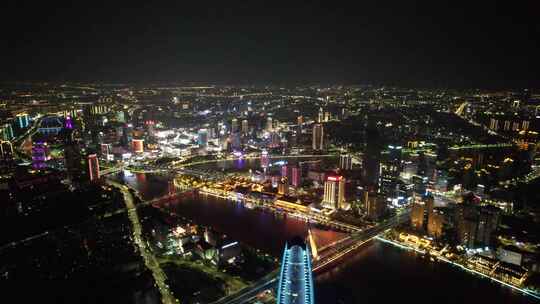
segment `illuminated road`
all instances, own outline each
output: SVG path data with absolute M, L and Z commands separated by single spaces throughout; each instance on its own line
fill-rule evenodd
M 142 236 L 142 230 L 136 207 L 133 201 L 133 197 L 128 187 L 119 183 L 107 179 L 107 183 L 112 186 L 119 189 L 122 193 L 124 197 L 124 201 L 128 212 L 128 217 L 132 223 L 133 233 L 133 238 L 139 249 L 139 251 L 144 260 L 145 264 L 151 271 L 155 282 L 161 294 L 162 303 L 167 304 L 174 304 L 179 302 L 173 295 L 166 283 L 167 279 L 166 274 L 165 274 L 156 258 L 148 247 Z

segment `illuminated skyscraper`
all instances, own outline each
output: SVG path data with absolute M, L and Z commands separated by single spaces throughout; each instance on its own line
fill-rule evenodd
M 245 120 L 245 118 L 242 122 L 241 130 L 244 135 L 249 133 L 249 127 L 248 120 Z
M 281 168 L 281 176 L 287 178 L 289 177 L 289 169 L 287 165 L 283 165 Z
M 89 154 L 87 158 L 88 172 L 90 181 L 96 181 L 100 178 L 100 173 L 99 162 L 96 154 Z
M 291 181 L 293 186 L 295 187 L 299 187 L 301 184 L 301 177 L 302 173 L 301 172 L 301 168 L 297 165 L 295 166 L 293 166 L 291 170 Z
M 297 117 L 297 124 L 301 126 L 304 122 L 304 117 L 301 115 Z
M 70 116 L 66 116 L 64 124 L 64 128 L 69 129 L 70 129 L 70 130 L 74 128 L 72 118 Z
M 342 154 L 341 156 L 340 154 L 339 168 L 343 170 L 351 170 L 352 168 L 352 159 L 351 155 L 347 154 Z
M 425 214 L 426 206 L 424 201 L 422 201 L 421 197 L 417 195 L 413 195 L 413 200 L 411 212 L 411 227 L 416 230 L 420 231 L 424 230 L 424 218 Z
M 78 181 L 82 178 L 82 167 L 81 160 L 82 162 L 81 151 L 79 145 L 76 141 L 73 140 L 72 136 L 68 136 L 64 144 L 64 164 L 66 169 L 67 177 L 71 182 Z
M 20 129 L 28 127 L 29 123 L 29 115 L 26 113 L 16 114 L 16 117 L 17 123 Z
M 231 124 L 231 132 L 234 133 L 238 132 L 239 128 L 238 124 L 238 120 L 235 118 L 233 118 Z
M 264 149 L 261 153 L 260 164 L 261 162 L 261 166 L 265 171 L 268 168 L 270 160 L 269 157 L 268 152 L 265 150 Z
M 202 147 L 206 147 L 208 143 L 208 133 L 206 129 L 200 129 L 198 132 L 198 136 L 197 141 L 199 146 Z
M 266 126 L 266 131 L 270 132 L 273 131 L 273 122 L 272 117 L 267 117 Z
M 345 201 L 345 179 L 341 176 L 329 176 L 325 182 L 324 191 L 324 195 L 322 203 L 327 206 L 331 208 L 340 209 L 342 208 Z
M 322 123 L 324 119 L 324 112 L 321 106 L 318 113 L 318 115 L 317 122 L 320 123 Z
M 6 141 L 10 141 L 14 136 L 13 129 L 10 123 L 7 123 L 2 126 L 2 139 Z
M 288 195 L 289 191 L 289 185 L 287 177 L 282 177 L 279 183 L 278 184 L 278 194 L 281 195 Z
M 142 139 L 132 139 L 132 149 L 134 153 L 143 153 L 144 151 L 144 140 Z
M 314 293 L 311 260 L 311 251 L 308 245 L 300 238 L 295 238 L 287 243 L 285 247 L 282 260 L 277 293 L 277 304 L 314 304 Z
M 314 124 L 313 126 L 312 141 L 312 148 L 313 150 L 318 151 L 324 150 L 324 132 L 322 124 Z
M 0 160 L 4 161 L 5 162 L 11 162 L 13 159 L 13 147 L 10 141 L 0 141 Z

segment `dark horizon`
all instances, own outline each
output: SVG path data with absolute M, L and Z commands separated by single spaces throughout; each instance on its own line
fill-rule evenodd
M 177 4 L 172 7 L 153 6 L 126 8 L 119 4 L 99 5 L 89 8 L 72 4 L 60 8 L 44 4 L 11 5 L 3 9 L 7 18 L 0 21 L 5 44 L 0 53 L 2 59 L 0 81 L 139 83 L 176 83 L 181 82 L 258 85 L 271 84 L 367 84 L 405 87 L 505 89 L 540 88 L 540 80 L 537 76 L 540 65 L 539 54 L 540 27 L 537 21 L 538 2 L 527 1 L 520 4 L 470 4 L 466 5 L 420 4 L 411 5 L 401 4 L 384 7 L 364 3 L 360 7 L 344 5 L 299 5 L 278 7 L 272 4 L 216 5 Z

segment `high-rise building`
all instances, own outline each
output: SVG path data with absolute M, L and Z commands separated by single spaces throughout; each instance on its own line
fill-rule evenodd
M 297 166 L 293 166 L 291 170 L 291 181 L 293 186 L 295 187 L 299 187 L 301 184 L 302 171 L 300 166 L 296 165 Z
M 249 127 L 248 120 L 244 119 L 242 122 L 241 130 L 244 135 L 245 135 L 249 133 Z
M 67 139 L 64 145 L 64 164 L 66 169 L 67 177 L 71 182 L 80 181 L 82 177 L 82 163 L 81 165 L 82 160 L 81 151 L 78 143 L 71 139 Z
M 427 229 L 428 235 L 436 239 L 442 238 L 443 234 L 443 226 L 445 221 L 447 209 L 443 208 L 434 208 L 432 212 L 428 213 L 428 222 Z
M 74 128 L 73 121 L 71 117 L 72 116 L 66 116 L 64 123 L 64 128 L 67 129 L 72 130 Z
M 264 149 L 261 153 L 260 161 L 261 165 L 261 166 L 265 171 L 269 166 L 270 161 L 269 157 L 268 152 L 265 150 Z
M 271 132 L 270 135 L 270 141 L 269 146 L 272 148 L 276 148 L 281 146 L 281 139 L 280 135 L 276 132 Z
M 341 176 L 328 176 L 325 183 L 324 188 L 324 195 L 322 203 L 328 207 L 338 209 L 342 209 L 345 201 L 345 179 Z
M 490 124 L 489 129 L 494 130 L 492 131 L 497 131 L 499 127 L 499 121 L 497 119 L 493 118 L 490 119 Z
M 273 131 L 273 121 L 272 117 L 267 117 L 266 126 L 266 131 L 271 132 Z
M 414 194 L 413 198 L 413 202 L 412 204 L 410 218 L 411 216 L 411 227 L 416 230 L 419 231 L 423 231 L 424 229 L 426 205 L 424 201 L 422 200 L 420 196 Z
M 278 286 L 276 304 L 314 304 L 314 286 L 311 263 L 312 254 L 309 245 L 305 243 L 302 239 L 297 237 L 286 244 L 282 258 Z
M 320 123 L 322 123 L 324 119 L 324 113 L 322 107 L 320 107 L 318 114 L 317 122 Z
M 233 133 L 237 133 L 239 129 L 238 122 L 239 121 L 235 118 L 233 118 L 231 124 L 231 132 Z
M 287 165 L 283 165 L 282 167 L 281 165 L 281 176 L 287 178 L 289 177 L 289 169 Z
M 5 162 L 11 162 L 13 159 L 14 153 L 12 144 L 8 141 L 0 141 L 0 160 L 4 161 Z
M 25 128 L 29 126 L 29 115 L 26 113 L 21 113 L 16 115 L 16 116 L 17 123 L 20 129 Z
M 351 170 L 352 168 L 352 156 L 349 154 L 341 154 L 340 156 L 339 167 L 340 169 L 345 170 Z
M 278 184 L 278 194 L 281 195 L 288 195 L 289 193 L 289 185 L 288 178 L 283 176 Z
M 457 234 L 459 243 L 468 248 L 482 248 L 490 245 L 492 236 L 498 225 L 500 216 L 500 209 L 493 206 L 478 206 L 471 203 L 457 204 L 456 213 Z
M 3 140 L 8 141 L 12 140 L 14 137 L 13 129 L 11 124 L 9 123 L 5 123 L 2 127 L 2 136 Z
M 96 181 L 99 179 L 100 175 L 99 161 L 96 154 L 89 154 L 87 157 L 88 174 L 90 182 L 91 181 Z
M 364 208 L 367 218 L 371 220 L 377 220 L 381 218 L 386 212 L 387 208 L 387 203 L 385 197 L 379 194 L 374 192 L 370 192 L 366 190 L 363 198 Z
M 312 149 L 316 151 L 320 151 L 324 150 L 324 132 L 323 125 L 321 124 L 314 124 L 312 134 Z
M 144 151 L 144 140 L 142 139 L 132 139 L 132 149 L 134 153 L 143 153 Z
M 325 112 L 324 117 L 324 121 L 327 122 L 331 119 L 331 115 L 330 112 L 326 111 L 328 112 Z
M 126 122 L 125 115 L 124 111 L 122 110 L 120 110 L 116 112 L 116 118 L 117 122 L 124 123 Z
M 304 117 L 301 115 L 297 117 L 297 124 L 301 126 L 304 122 Z
M 202 147 L 206 147 L 208 143 L 208 131 L 205 129 L 199 129 L 197 136 L 198 134 L 197 141 L 199 146 Z
M 374 121 L 368 120 L 366 130 L 366 153 L 364 153 L 363 166 L 363 172 L 364 178 L 368 184 L 373 185 L 377 185 L 378 183 L 380 171 L 379 166 L 380 166 L 381 152 L 382 148 L 380 142 L 381 144 L 381 139 L 378 130 Z
M 33 142 L 32 149 L 32 167 L 35 169 L 43 169 L 46 167 L 46 163 L 49 159 L 50 160 L 48 143 L 42 139 L 38 139 Z

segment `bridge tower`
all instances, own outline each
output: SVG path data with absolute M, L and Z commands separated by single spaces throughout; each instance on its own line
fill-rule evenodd
M 277 295 L 277 304 L 314 304 L 314 295 L 310 247 L 301 238 L 297 237 L 292 240 L 285 245 L 282 261 L 279 279 Z
M 318 260 L 319 257 L 317 247 L 315 240 L 315 239 L 311 230 L 311 226 L 308 226 L 308 235 L 307 240 L 311 248 L 311 252 L 313 260 Z

